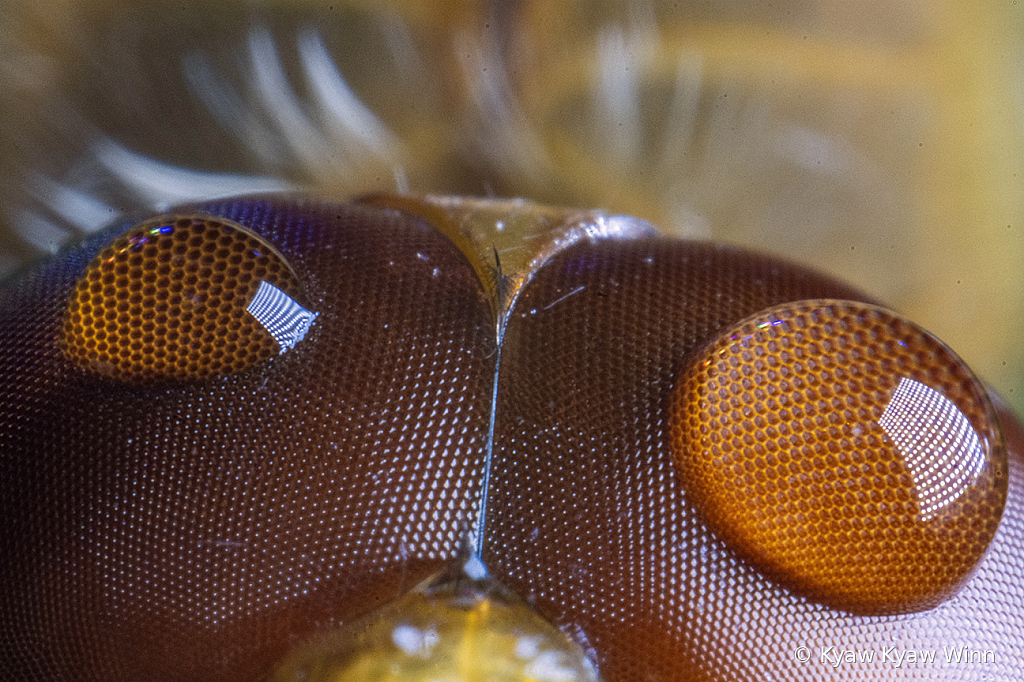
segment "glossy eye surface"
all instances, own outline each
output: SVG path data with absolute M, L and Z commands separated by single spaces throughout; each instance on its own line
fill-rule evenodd
M 226 252 L 208 279 L 196 281 L 197 294 L 215 288 L 215 275 L 231 271 L 232 246 L 221 247 L 222 225 L 240 224 L 259 235 L 259 245 L 237 231 L 228 236 L 247 245 L 242 258 L 259 271 L 268 243 L 302 276 L 311 300 L 323 301 L 313 334 L 284 354 L 254 319 L 251 330 L 267 337 L 268 359 L 230 374 L 211 374 L 201 381 L 145 382 L 82 370 L 59 346 L 67 298 L 110 246 L 132 255 L 117 226 L 4 290 L 0 300 L 0 494 L 7 523 L 0 530 L 0 572 L 9 582 L 0 596 L 0 667 L 19 671 L 13 679 L 54 682 L 84 675 L 107 680 L 188 680 L 253 682 L 266 673 L 288 649 L 312 635 L 371 611 L 437 571 L 452 557 L 476 506 L 492 381 L 493 323 L 471 268 L 448 241 L 425 223 L 390 212 L 294 200 L 246 199 L 184 209 L 181 214 L 208 216 L 186 224 L 184 243 L 160 232 L 152 262 L 159 269 L 161 254 L 201 236 L 197 256 L 208 243 Z M 229 309 L 247 314 L 245 299 L 232 301 Z M 59 634 L 70 621 L 78 623 L 65 637 Z
M 235 222 L 210 216 L 158 217 L 135 226 L 96 256 L 80 279 L 69 300 L 62 329 L 62 345 L 65 355 L 81 368 L 129 381 L 186 380 L 235 372 L 265 360 L 301 340 L 315 316 L 293 302 L 299 288 L 296 275 L 280 255 L 266 241 Z
M 866 614 L 898 613 L 929 608 L 956 591 L 973 570 L 996 533 L 1006 499 L 1007 463 L 997 419 L 983 388 L 960 359 L 930 334 L 887 311 L 863 304 L 825 300 L 794 303 L 764 311 L 728 329 L 699 354 L 679 382 L 672 413 L 673 439 L 684 483 L 707 522 L 751 562 L 800 593 L 844 610 Z
M 818 680 L 830 673 L 825 660 L 795 657 L 833 644 L 880 652 L 894 642 L 937 652 L 954 645 L 968 659 L 956 678 L 1013 680 L 1024 661 L 1017 645 L 1024 623 L 1019 561 L 1024 552 L 1024 429 L 1004 410 L 998 417 L 1011 445 L 1008 470 L 1001 471 L 993 416 L 969 372 L 941 345 L 840 282 L 793 264 L 732 247 L 660 237 L 643 221 L 591 211 L 549 209 L 526 202 L 404 197 L 331 204 L 299 196 L 248 196 L 180 208 L 183 222 L 162 219 L 127 233 L 117 225 L 0 288 L 0 536 L 0 668 L 20 682 L 255 682 L 269 678 L 317 682 L 333 668 L 361 678 L 401 671 L 434 679 L 461 679 L 501 666 L 511 679 L 733 682 Z M 752 518 L 733 509 L 710 519 L 704 493 L 713 476 L 691 481 L 680 471 L 680 427 L 704 419 L 701 404 L 680 414 L 680 395 L 703 351 L 743 379 L 744 348 L 732 336 L 763 319 L 774 336 L 759 337 L 766 379 L 750 390 L 789 396 L 806 413 L 839 396 L 866 412 L 845 437 L 870 441 L 856 453 L 890 466 L 877 504 L 903 514 L 904 531 L 943 526 L 926 563 L 875 556 L 892 572 L 933 571 L 913 605 L 935 607 L 894 617 L 891 593 L 867 607 L 829 585 L 806 590 L 770 556 L 753 556 L 735 530 Z M 104 304 L 152 273 L 130 260 L 150 248 L 158 272 L 180 229 L 193 241 L 197 296 L 220 286 L 238 242 L 257 266 L 270 244 L 318 313 L 312 333 L 283 354 L 273 341 L 255 363 L 195 380 L 141 380 L 129 370 L 98 373 L 61 347 L 69 303 L 92 273 L 115 267 L 109 296 L 101 273 L 98 300 Z M 281 300 L 248 282 L 227 320 L 252 317 L 253 331 L 272 339 Z M 850 679 L 889 682 L 893 667 L 863 660 L 849 664 Z M 920 427 L 919 397 L 938 411 L 925 421 L 966 446 L 935 449 L 942 437 Z M 200 278 L 206 245 L 227 255 Z M 1005 516 L 991 537 L 1002 484 L 1007 492 Z M 232 333 L 232 325 L 216 323 L 213 347 Z M 155 291 L 138 316 L 165 305 Z M 828 391 L 811 381 L 829 364 Z M 932 483 L 927 457 L 947 474 Z M 942 679 L 943 668 L 921 669 L 925 679 Z M 453 590 L 437 581 L 456 573 Z
M 565 682 L 582 670 L 608 682 L 1019 681 L 1024 664 L 1024 431 L 993 393 L 998 419 L 969 370 L 907 322 L 881 325 L 919 351 L 903 368 L 840 355 L 796 343 L 800 330 L 770 321 L 782 373 L 759 382 L 756 363 L 700 373 L 700 354 L 767 313 L 805 309 L 847 320 L 870 308 L 863 293 L 784 261 L 721 246 L 656 237 L 654 232 L 743 244 L 810 263 L 862 287 L 945 338 L 984 378 L 1023 406 L 1024 258 L 1019 3 L 867 0 L 334 0 L 0 3 L 0 233 L 52 254 L 124 215 L 155 215 L 180 202 L 198 251 L 160 275 L 165 221 L 124 236 L 125 223 L 0 287 L 0 675 L 18 682 L 263 682 L 271 669 L 303 682 L 330 659 L 356 678 L 472 679 Z M 442 590 L 439 609 L 430 576 L 460 566 L 467 550 L 515 597 L 508 602 Z M 274 252 L 285 270 L 247 281 L 204 250 L 216 224 L 247 234 L 243 264 Z M 609 210 L 577 213 L 459 197 L 478 193 Z M 318 203 L 393 190 L 447 194 L 447 198 Z M 302 194 L 206 202 L 213 198 L 274 190 Z M 10 269 L 9 239 L 0 239 L 0 274 Z M 752 369 L 751 388 L 722 378 Z M 1012 446 L 1001 460 L 997 420 Z M 722 456 L 743 473 L 723 478 Z M 881 356 L 909 358 L 882 343 Z

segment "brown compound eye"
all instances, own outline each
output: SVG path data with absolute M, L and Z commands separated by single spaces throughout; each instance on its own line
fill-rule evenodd
M 300 287 L 296 275 L 284 259 L 267 242 L 243 226 L 225 219 L 201 216 L 161 216 L 136 225 L 93 259 L 69 298 L 63 322 L 61 345 L 66 357 L 83 369 L 127 381 L 193 380 L 240 371 L 288 349 L 303 338 L 316 316 L 294 301 Z
M 978 380 L 955 354 L 929 333 L 883 309 L 852 302 L 821 300 L 785 304 L 757 314 L 730 328 L 700 354 L 681 377 L 671 409 L 671 436 L 683 481 L 696 506 L 723 540 L 760 570 L 803 596 L 853 613 L 873 615 L 904 613 L 930 608 L 955 593 L 970 576 L 996 532 L 1006 499 L 1008 479 L 1007 457 L 992 406 Z

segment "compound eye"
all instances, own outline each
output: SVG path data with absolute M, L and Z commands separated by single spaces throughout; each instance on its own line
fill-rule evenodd
M 687 493 L 717 535 L 762 572 L 806 597 L 853 613 L 875 615 L 911 612 L 929 608 L 954 594 L 970 576 L 996 532 L 1006 499 L 1008 478 L 1007 458 L 993 407 L 978 380 L 953 352 L 924 330 L 884 309 L 852 302 L 819 299 L 778 306 L 744 320 L 720 335 L 686 370 L 677 387 L 671 411 L 672 444 Z
M 61 344 L 65 356 L 82 369 L 130 382 L 193 380 L 240 371 L 293 347 L 305 335 L 316 316 L 294 301 L 299 292 L 298 278 L 284 259 L 266 241 L 241 225 L 222 218 L 199 216 L 161 216 L 134 226 L 94 258 L 70 295 L 63 323 Z

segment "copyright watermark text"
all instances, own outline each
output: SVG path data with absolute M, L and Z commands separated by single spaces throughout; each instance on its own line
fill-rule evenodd
M 915 649 L 892 646 L 857 649 L 833 645 L 816 647 L 798 646 L 792 652 L 793 659 L 802 664 L 821 664 L 838 670 L 843 667 L 870 664 L 896 668 L 933 666 L 937 663 L 945 665 L 988 663 L 995 663 L 996 657 L 992 650 L 976 649 L 965 646 L 944 646 L 940 649 Z

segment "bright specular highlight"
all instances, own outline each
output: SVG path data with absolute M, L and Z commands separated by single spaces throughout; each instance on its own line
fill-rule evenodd
M 907 377 L 903 377 L 879 420 L 879 424 L 893 440 L 902 452 L 916 486 L 919 500 L 921 520 L 928 520 L 962 496 L 982 473 L 985 465 L 985 454 L 976 432 L 968 419 L 952 401 L 930 387 Z
M 996 532 L 1007 494 L 1007 460 L 994 413 L 982 386 L 958 357 L 929 333 L 883 309 L 860 303 L 823 300 L 788 303 L 759 313 L 726 330 L 697 357 L 680 377 L 672 410 L 672 440 L 681 477 L 696 508 L 725 543 L 761 571 L 801 595 L 853 613 L 877 615 L 911 612 L 929 608 L 953 595 L 970 576 Z
M 274 338 L 280 346 L 280 354 L 292 348 L 304 338 L 318 314 L 305 309 L 277 287 L 263 281 L 246 309 Z
M 61 333 L 61 346 L 66 357 L 83 370 L 130 382 L 190 380 L 236 372 L 267 360 L 300 340 L 315 316 L 293 301 L 299 290 L 297 277 L 283 257 L 261 237 L 234 221 L 202 215 L 160 216 L 134 226 L 95 257 L 69 297 Z

